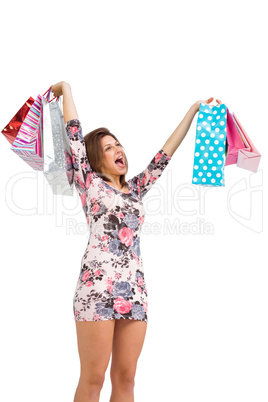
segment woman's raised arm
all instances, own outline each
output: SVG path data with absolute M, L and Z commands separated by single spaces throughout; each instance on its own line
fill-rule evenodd
M 52 86 L 51 91 L 54 95 L 55 97 L 63 95 L 63 112 L 65 124 L 69 121 L 73 119 L 78 119 L 78 115 L 77 112 L 72 95 L 71 88 L 69 84 L 63 81 L 60 82 Z
M 205 100 L 200 100 L 194 103 L 190 108 L 181 122 L 167 140 L 162 148 L 162 149 L 167 155 L 172 156 L 176 150 L 180 145 L 186 135 L 187 134 L 190 127 L 193 119 L 195 115 L 199 110 L 200 106 L 200 103 L 203 103 L 208 104 L 212 102 L 214 98 L 210 97 L 209 99 Z M 216 99 L 217 103 L 221 104 L 220 100 Z
M 91 172 L 92 170 L 87 155 L 86 147 L 81 124 L 79 120 L 72 96 L 70 85 L 62 81 L 52 86 L 51 91 L 56 97 L 63 95 L 63 111 L 66 133 L 70 142 L 72 153 L 72 162 L 75 173 L 74 178 L 75 185 L 81 199 L 85 213 L 87 209 L 86 198 L 86 190 L 89 189 L 91 182 Z

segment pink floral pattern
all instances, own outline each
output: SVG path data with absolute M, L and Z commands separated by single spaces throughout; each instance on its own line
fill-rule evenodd
M 89 227 L 90 235 L 84 254 L 81 261 L 81 266 L 73 300 L 73 313 L 76 321 L 99 321 L 111 319 L 130 319 L 148 321 L 148 309 L 147 290 L 140 250 L 140 235 L 145 215 L 142 199 L 161 175 L 171 159 L 162 149 L 158 151 L 147 167 L 139 174 L 128 180 L 129 193 L 124 193 L 116 189 L 106 182 L 92 170 L 87 155 L 80 121 L 76 118 L 66 122 L 66 130 L 72 150 L 72 158 L 75 183 Z

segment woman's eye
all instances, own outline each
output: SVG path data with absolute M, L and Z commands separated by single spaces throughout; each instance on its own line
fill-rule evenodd
M 106 150 L 110 149 L 109 145 L 106 149 Z M 117 144 L 117 146 L 121 146 L 121 144 Z

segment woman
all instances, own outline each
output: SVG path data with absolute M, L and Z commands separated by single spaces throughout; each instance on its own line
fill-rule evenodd
M 73 402 L 91 402 L 99 401 L 100 392 L 102 388 L 106 370 L 112 353 L 111 371 L 112 391 L 110 402 L 134 402 L 134 380 L 137 362 L 143 345 L 147 327 L 147 292 L 139 243 L 141 227 L 144 220 L 143 197 L 160 176 L 185 136 L 196 113 L 199 109 L 200 102 L 210 103 L 214 98 L 194 103 L 182 121 L 160 150 L 156 154 L 144 171 L 126 182 L 125 178 L 128 168 L 127 158 L 123 147 L 114 134 L 104 127 L 95 130 L 83 137 L 81 124 L 79 120 L 72 96 L 70 85 L 64 81 L 52 86 L 51 90 L 55 97 L 63 95 L 63 111 L 67 134 L 71 145 L 75 175 L 75 185 L 80 197 L 90 231 L 90 238 L 81 262 L 81 268 L 75 291 L 73 304 L 81 369 L 79 382 Z

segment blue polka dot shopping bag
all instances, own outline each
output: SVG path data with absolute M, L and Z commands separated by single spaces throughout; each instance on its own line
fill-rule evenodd
M 226 159 L 227 109 L 225 104 L 219 104 L 215 106 L 200 103 L 199 112 L 197 121 L 195 147 L 192 183 L 194 184 L 208 186 L 225 186 L 224 169 Z

